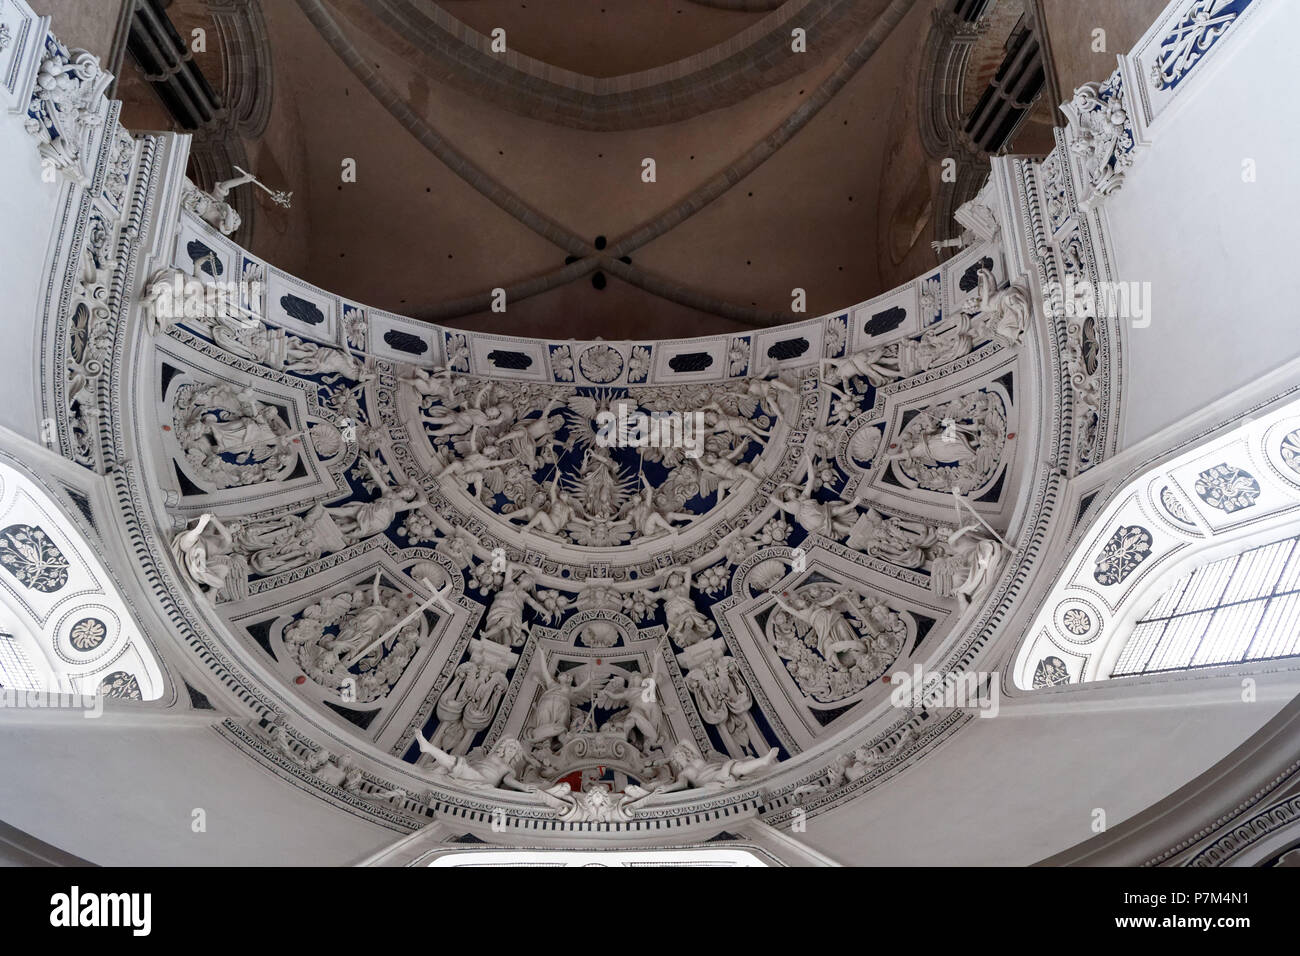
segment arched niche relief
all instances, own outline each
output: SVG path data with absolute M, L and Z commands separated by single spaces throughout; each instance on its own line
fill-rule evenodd
M 1192 674 L 1256 673 L 1266 670 L 1300 670 L 1300 657 L 1235 659 L 1177 669 L 1146 669 L 1126 664 L 1123 676 L 1115 674 L 1117 665 L 1138 624 L 1162 601 L 1171 608 L 1180 607 L 1172 591 L 1190 572 L 1300 534 L 1300 402 L 1291 402 L 1244 423 L 1125 483 L 1083 535 L 1022 643 L 1013 668 L 1016 685 L 1024 690 L 1040 690 L 1084 683 L 1140 678 L 1144 682 L 1178 679 Z M 1270 593 L 1283 569 L 1241 568 L 1241 575 L 1273 576 L 1257 586 Z M 1215 587 L 1223 593 L 1233 586 L 1229 569 L 1221 568 Z M 1207 614 L 1219 604 L 1208 594 L 1196 606 Z
M 455 665 L 466 651 L 482 608 L 464 595 L 457 566 L 431 548 L 402 552 L 377 542 L 351 559 L 307 577 L 268 588 L 254 584 L 245 598 L 221 604 L 222 615 L 246 652 L 254 655 L 294 692 L 295 697 L 328 715 L 346 732 L 370 739 L 383 749 L 404 748 L 410 743 L 409 725 L 425 702 L 426 688 L 437 681 L 441 670 Z M 431 601 L 433 593 L 449 588 L 445 600 Z M 494 712 L 500 693 L 491 700 Z
M 969 606 L 987 595 L 1004 555 L 988 527 L 1006 527 L 1020 496 L 1016 447 L 1026 404 L 1021 355 L 1035 328 L 1032 294 L 1012 280 L 999 244 L 983 240 L 935 270 L 871 302 L 783 328 L 668 342 L 550 342 L 438 329 L 342 301 L 324 290 L 293 287 L 342 325 L 290 323 L 278 314 L 181 318 L 154 337 L 152 382 L 161 415 L 184 403 L 199 380 L 244 383 L 217 412 L 203 411 L 194 430 L 211 446 L 227 419 L 253 416 L 253 400 L 279 408 L 280 422 L 235 429 L 265 439 L 300 417 L 347 407 L 358 428 L 336 488 L 296 486 L 286 464 L 235 501 L 210 496 L 203 526 L 192 508 L 174 507 L 176 560 L 203 549 L 206 565 L 190 578 L 238 647 L 337 735 L 357 737 L 442 781 L 446 761 L 527 760 L 529 780 L 627 794 L 669 782 L 675 748 L 741 767 L 732 783 L 813 747 L 888 703 L 887 673 L 933 654 Z M 194 218 L 182 217 L 172 266 L 187 271 L 195 241 L 229 264 L 251 259 Z M 167 439 L 152 443 L 164 472 L 177 456 Z M 430 345 L 427 350 L 398 349 L 411 335 Z M 662 430 L 632 441 L 654 419 Z
M 173 493 L 178 514 L 195 514 L 220 509 L 228 513 L 264 509 L 317 496 L 336 496 L 348 487 L 345 473 L 358 459 L 358 421 L 346 406 L 334 407 L 320 403 L 316 390 L 290 376 L 249 376 L 205 354 L 201 340 L 191 338 L 188 343 L 170 342 L 153 352 L 153 381 L 142 381 L 142 391 L 153 397 L 154 421 L 148 439 L 164 464 L 158 480 Z
M 152 701 L 164 696 L 164 676 L 132 615 L 92 545 L 44 488 L 6 462 L 0 462 L 0 630 L 18 642 L 38 686 L 21 688 L 106 697 L 134 701 Z

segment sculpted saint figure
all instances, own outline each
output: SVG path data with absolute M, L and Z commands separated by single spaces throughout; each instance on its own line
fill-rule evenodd
M 802 491 L 796 486 L 785 482 L 781 496 L 775 503 L 780 510 L 792 516 L 807 532 L 838 540 L 849 534 L 853 525 L 848 516 L 856 517 L 858 513 L 856 502 L 821 502 L 814 497 L 816 478 L 815 470 L 810 467 L 807 471 L 807 477 Z
M 960 610 L 965 610 L 972 602 L 981 598 L 993 584 L 996 572 L 1003 553 L 1002 545 L 983 533 L 982 526 L 976 521 L 954 531 L 947 539 L 947 554 L 935 559 L 931 582 L 939 596 L 956 596 Z
M 187 576 L 206 594 L 212 594 L 226 586 L 228 578 L 237 559 L 232 553 L 234 543 L 231 531 L 214 515 L 206 513 L 200 516 L 194 527 L 180 533 L 173 539 L 172 548 Z
M 846 601 L 842 592 L 833 592 L 822 600 L 813 601 L 802 595 L 785 593 L 782 601 L 782 595 L 772 592 L 778 606 L 791 617 L 802 622 L 811 628 L 815 636 L 818 652 L 833 666 L 839 668 L 851 667 L 861 655 L 868 651 L 868 647 L 845 617 L 840 607 Z
M 870 507 L 855 524 L 847 542 L 848 546 L 902 567 L 917 569 L 928 568 L 939 550 L 944 532 L 940 528 L 921 521 L 905 519 L 895 516 L 886 517 Z
M 433 745 L 417 731 L 415 740 L 421 752 L 432 756 L 436 765 L 435 774 L 472 789 L 511 789 L 523 792 L 535 792 L 537 788 L 524 783 L 519 778 L 525 764 L 525 751 L 516 738 L 502 738 L 487 752 L 478 750 L 466 757 L 450 754 Z
M 688 647 L 703 639 L 711 636 L 716 631 L 716 624 L 698 609 L 690 594 L 691 572 L 687 564 L 675 568 L 670 572 L 663 587 L 655 596 L 663 601 L 668 635 L 678 646 Z
M 704 759 L 694 744 L 688 741 L 681 741 L 672 751 L 669 764 L 673 773 L 673 780 L 669 783 L 656 785 L 651 789 L 630 785 L 625 788 L 625 794 L 636 799 L 642 799 L 654 793 L 662 794 L 690 788 L 718 789 L 741 782 L 745 778 L 753 776 L 771 768 L 778 760 L 778 748 L 773 748 L 761 758 L 710 760 Z
M 980 322 L 988 335 L 1008 345 L 1014 345 L 1019 343 L 1028 325 L 1031 309 L 1029 298 L 1021 283 L 1014 283 L 999 291 L 995 276 L 988 269 L 982 268 L 977 272 L 977 291 L 965 305 L 964 311 L 978 310 Z
M 306 375 L 322 374 L 330 381 L 340 376 L 356 380 L 374 373 L 367 373 L 363 365 L 348 351 L 289 336 L 285 349 L 285 370 Z

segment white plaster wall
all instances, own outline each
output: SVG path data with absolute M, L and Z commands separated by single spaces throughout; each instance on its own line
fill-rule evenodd
M 943 746 L 897 778 L 841 808 L 810 818 L 804 840 L 839 863 L 866 865 L 1028 865 L 1092 837 L 1093 808 L 1103 808 L 1110 828 L 1173 792 L 1219 760 L 1277 713 L 1283 700 L 1156 709 L 986 718 L 974 719 Z
M 1292 40 L 1300 31 L 1300 2 L 1268 2 L 1236 38 L 1230 35 L 1184 94 L 1185 105 L 1160 115 L 1152 129 L 1153 144 L 1144 150 L 1121 189 L 1105 201 L 1120 279 L 1152 283 L 1152 321 L 1148 328 L 1129 328 L 1123 446 L 1130 446 L 1300 354 L 1300 321 L 1292 288 L 1296 271 L 1293 234 L 1300 217 L 1300 129 L 1296 104 L 1300 89 Z M 1249 157 L 1257 164 L 1258 182 L 1242 182 L 1242 162 Z
M 288 782 L 254 769 L 248 758 L 207 727 L 162 722 L 156 726 L 111 726 L 108 717 L 98 720 L 0 726 L 0 765 L 9 769 L 0 777 L 0 819 L 29 834 L 99 865 L 341 865 L 351 863 L 404 835 L 342 812 Z M 193 833 L 191 823 L 194 808 L 206 810 L 207 832 Z
M 22 117 L 6 115 L 0 126 L 0 257 L 0 338 L 5 344 L 4 374 L 0 376 L 0 423 L 26 437 L 39 440 L 39 417 L 37 411 L 37 364 L 40 354 L 38 312 L 42 278 L 50 251 L 61 187 L 59 183 L 42 183 L 40 163 L 35 141 L 23 130 Z

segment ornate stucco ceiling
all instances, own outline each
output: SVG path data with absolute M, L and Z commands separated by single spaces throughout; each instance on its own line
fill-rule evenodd
M 843 55 L 735 107 L 754 133 L 787 101 L 783 132 L 746 145 L 718 144 L 705 114 L 680 123 L 717 167 L 673 183 L 668 161 L 583 232 L 571 225 L 595 214 L 562 161 L 577 137 L 613 137 L 634 171 L 657 131 L 592 132 L 515 116 L 430 83 L 423 116 L 389 96 L 421 76 L 336 33 L 334 19 L 308 22 L 286 4 L 271 8 L 299 31 L 299 46 L 280 59 L 268 136 L 297 137 L 302 193 L 277 223 L 309 250 L 347 240 L 317 227 L 328 197 L 371 200 L 337 228 L 372 236 L 358 270 L 312 282 L 236 244 L 229 182 L 208 193 L 179 178 L 185 151 L 167 154 L 166 183 L 139 195 L 154 272 L 140 277 L 131 350 L 113 352 L 101 300 L 118 262 L 108 244 L 126 207 L 128 177 L 116 177 L 85 238 L 68 329 L 69 375 L 50 384 L 67 413 L 70 455 L 94 470 L 120 458 L 123 437 L 150 480 L 117 489 L 123 514 L 152 525 L 150 589 L 180 616 L 226 687 L 241 686 L 254 720 L 227 730 L 244 745 L 361 801 L 396 801 L 396 816 L 511 788 L 521 814 L 660 813 L 722 789 L 735 801 L 758 774 L 828 792 L 914 750 L 922 734 L 965 719 L 895 702 L 887 672 L 978 638 L 961 626 L 993 592 L 1047 456 L 1090 456 L 1106 438 L 1101 410 L 1079 405 L 1080 447 L 1045 442 L 1059 379 L 1045 374 L 1019 245 L 1007 241 L 1031 187 L 1008 172 L 962 208 L 963 249 L 883 294 L 863 298 L 846 279 L 831 310 L 806 286 L 808 318 L 747 312 L 763 328 L 668 339 L 637 315 L 618 318 L 644 334 L 577 340 L 571 320 L 551 339 L 456 329 L 361 301 L 348 285 L 420 273 L 447 224 L 411 216 L 414 182 L 442 176 L 422 194 L 463 218 L 464 238 L 526 236 L 528 256 L 568 254 L 560 280 L 610 273 L 638 295 L 727 312 L 725 299 L 680 284 L 679 272 L 744 295 L 754 286 L 690 253 L 705 235 L 721 248 L 744 238 L 727 206 L 770 188 L 774 263 L 746 261 L 768 274 L 843 225 L 830 209 L 791 197 L 857 162 L 906 187 L 904 204 L 924 215 L 927 184 L 908 175 L 906 144 L 854 153 L 829 148 L 853 116 L 885 115 L 884 128 L 914 129 L 905 100 L 882 101 L 872 70 L 906 62 L 910 41 L 880 60 L 885 40 L 924 24 L 923 6 L 899 1 Z M 430 310 L 442 318 L 520 260 L 514 256 L 492 273 L 461 275 Z M 33 115 L 62 139 L 71 117 L 64 98 L 37 95 Z M 869 725 L 874 741 L 831 769 L 805 766 Z M 331 121 L 277 125 L 275 110 L 329 103 Z M 887 231 L 891 268 L 906 264 L 921 230 Z M 536 139 L 492 139 L 483 123 L 509 116 L 513 138 L 527 122 Z M 571 795 L 605 786 L 622 797 L 596 811 Z M 520 199 L 529 181 L 549 187 L 545 211 Z M 115 164 L 135 156 L 133 139 L 114 127 Z M 102 388 L 122 434 L 99 430 Z M 532 162 L 489 165 L 523 140 Z M 379 781 L 434 781 L 425 797 Z M 72 55 L 53 45 L 48 68 L 56 74 Z
M 1281 527 L 1293 509 L 1297 413 L 1234 396 L 1244 423 L 1121 487 L 1112 480 L 1152 446 L 1118 460 L 1119 390 L 1129 354 L 1122 315 L 1076 315 L 1072 289 L 1114 285 L 1106 214 L 1138 187 L 1133 162 L 1161 156 L 1138 136 L 1173 100 L 1129 98 L 1144 55 L 1186 80 L 1188 48 L 1168 50 L 1158 34 L 1106 82 L 1085 87 L 1066 109 L 1071 125 L 1049 157 L 996 160 L 977 198 L 959 207 L 959 251 L 888 292 L 799 322 L 685 338 L 529 338 L 430 324 L 303 280 L 239 246 L 227 183 L 208 194 L 184 179 L 188 139 L 123 130 L 95 60 L 41 32 L 16 44 L 12 61 L 30 67 L 3 135 L 25 149 L 24 218 L 54 226 L 40 283 L 14 283 L 24 313 L 40 323 L 36 416 L 56 481 L 36 495 L 25 464 L 6 452 L 6 592 L 31 610 L 20 637 L 68 639 L 48 649 L 53 671 L 110 691 L 113 712 L 147 718 L 218 704 L 225 757 L 264 769 L 336 809 L 406 831 L 433 817 L 537 832 L 687 838 L 760 813 L 774 825 L 831 810 L 934 755 L 996 695 L 998 673 L 1048 692 L 1110 669 L 1097 641 L 1149 571 L 1223 533 Z M 616 234 L 600 245 L 476 182 L 493 208 L 575 258 L 566 280 L 608 270 L 631 289 L 706 306 L 699 292 L 651 288 L 643 269 L 620 274 L 617 254 L 644 249 Z M 98 545 L 50 520 L 43 498 L 104 545 L 105 582 L 69 554 Z M 905 207 L 924 211 L 927 193 L 899 150 L 884 160 L 885 179 L 906 181 Z M 91 597 L 107 615 L 45 620 L 65 587 Z M 904 261 L 921 230 L 876 222 L 894 265 Z M 311 202 L 277 222 L 309 251 L 318 240 L 299 229 Z M 36 170 L 51 172 L 60 203 L 33 202 Z M 928 761 L 931 782 L 957 766 L 988 779 L 984 763 Z M 1067 539 L 1089 542 L 1049 581 Z M 384 109 L 408 133 L 420 130 L 409 111 Z M 288 124 L 284 142 L 324 135 Z M 1205 439 L 1199 419 L 1177 441 Z M 1237 852 L 1218 838 L 1207 859 Z M 395 235 L 411 220 L 394 202 Z M 797 136 L 751 175 L 786 157 Z M 300 154 L 303 170 L 334 158 Z M 1053 706 L 1047 692 L 1019 712 Z M 1105 523 L 1087 528 L 1096 501 Z

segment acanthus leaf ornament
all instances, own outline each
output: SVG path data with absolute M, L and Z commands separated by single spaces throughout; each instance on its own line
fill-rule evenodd
M 1120 73 L 1117 69 L 1107 81 L 1087 83 L 1076 89 L 1072 99 L 1061 107 L 1070 121 L 1070 151 L 1077 156 L 1089 191 L 1080 201 L 1081 208 L 1090 209 L 1122 185 L 1127 172 L 1135 160 L 1136 142 Z
M 43 164 L 80 186 L 89 186 L 92 173 L 92 139 L 104 125 L 105 93 L 113 78 L 101 69 L 98 58 L 84 50 L 68 50 L 51 35 L 46 38 L 45 48 L 27 113 L 26 129 L 36 140 Z

